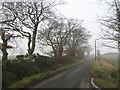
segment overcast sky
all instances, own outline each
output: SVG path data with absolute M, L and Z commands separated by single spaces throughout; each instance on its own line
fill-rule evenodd
M 66 3 L 63 5 L 56 6 L 56 8 L 61 14 L 67 18 L 69 18 L 82 19 L 83 21 L 84 28 L 85 26 L 87 30 L 91 32 L 92 36 L 93 37 L 89 40 L 91 47 L 92 45 L 93 50 L 92 53 L 94 53 L 94 40 L 98 38 L 99 38 L 99 34 L 101 34 L 100 29 L 100 25 L 98 21 L 98 15 L 101 16 L 103 16 L 107 14 L 108 12 L 105 10 L 107 9 L 106 6 L 99 2 L 102 0 L 65 0 Z M 118 51 L 110 48 L 104 47 L 101 45 L 101 41 L 99 41 L 101 40 L 97 41 L 97 47 L 100 51 L 102 53 L 112 52 L 116 52 Z M 25 53 L 27 48 L 26 40 L 22 41 L 21 41 L 19 46 L 21 46 L 18 48 L 21 48 L 19 53 Z M 24 47 L 25 49 L 23 50 L 22 48 Z M 43 53 L 45 51 L 44 49 Z M 14 49 L 13 52 L 14 54 Z
M 92 47 L 94 49 L 94 40 L 99 38 L 101 36 L 99 36 L 101 33 L 100 27 L 101 27 L 98 20 L 98 16 L 105 16 L 108 12 L 106 5 L 99 1 L 102 1 L 100 0 L 65 0 L 66 2 L 66 4 L 59 6 L 57 6 L 57 8 L 61 14 L 62 13 L 65 17 L 69 18 L 82 19 L 83 21 L 84 26 L 88 29 L 87 30 L 91 32 L 92 36 L 93 37 L 89 40 L 90 44 Z M 117 50 L 105 47 L 102 46 L 102 42 L 104 41 L 100 40 L 98 41 L 97 42 L 97 46 L 101 53 L 113 52 L 117 52 Z M 94 53 L 94 50 L 93 51 L 92 53 Z

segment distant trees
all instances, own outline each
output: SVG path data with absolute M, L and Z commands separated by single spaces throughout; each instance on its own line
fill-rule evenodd
M 85 44 L 87 42 L 88 38 L 89 35 L 85 33 L 85 29 L 86 28 L 82 27 L 82 22 L 77 20 L 71 19 L 58 18 L 54 20 L 49 20 L 45 22 L 48 24 L 44 25 L 44 23 L 39 34 L 38 38 L 41 44 L 42 43 L 43 45 L 50 46 L 52 47 L 55 59 L 58 60 L 59 63 L 63 63 L 63 55 L 65 55 L 71 59 L 77 55 L 79 53 L 81 53 L 77 51 L 80 50 L 79 48 L 83 49 L 82 48 L 83 44 Z
M 86 42 L 87 44 L 88 38 L 89 36 L 90 38 L 90 35 L 87 31 L 86 33 L 86 29 L 82 26 L 82 21 L 78 20 L 72 20 L 73 25 L 75 25 L 75 28 L 72 29 L 71 33 L 70 33 L 68 38 L 67 39 L 67 43 L 66 48 L 67 46 L 66 50 L 67 48 L 67 57 L 70 59 L 74 59 L 76 57 L 81 58 L 82 55 L 84 58 L 85 49 L 84 49 Z
M 85 51 L 87 55 L 90 55 L 90 52 L 94 49 L 89 45 L 88 44 L 85 48 Z

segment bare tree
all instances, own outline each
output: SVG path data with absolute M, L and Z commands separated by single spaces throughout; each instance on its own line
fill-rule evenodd
M 3 4 L 5 3 L 2 3 L 2 8 L 0 12 L 1 12 L 0 27 L 1 25 L 0 30 L 0 34 L 2 42 L 0 45 L 1 45 L 1 49 L 3 54 L 2 58 L 2 62 L 3 68 L 4 70 L 6 68 L 7 58 L 8 55 L 7 50 L 9 48 L 14 48 L 12 46 L 8 45 L 8 42 L 12 39 L 17 38 L 15 37 L 19 37 L 21 36 L 16 33 L 16 36 L 13 31 L 14 31 L 15 27 L 14 25 L 14 27 L 12 26 L 11 25 L 12 22 L 13 24 L 16 19 L 16 17 L 13 11 L 12 10 L 8 11 L 11 7 L 10 7 L 12 4 L 11 2 L 9 6 L 9 7 L 7 7 Z
M 100 22 L 103 26 L 102 30 L 103 34 L 103 35 L 100 36 L 103 38 L 103 39 L 112 41 L 113 44 L 113 42 L 117 43 L 116 46 L 114 46 L 109 44 L 105 44 L 105 46 L 111 47 L 116 49 L 120 48 L 120 1 L 118 0 L 112 0 L 111 2 L 107 2 L 107 3 L 111 9 L 108 10 L 110 10 L 108 16 L 101 18 L 100 17 Z
M 58 61 L 60 62 L 58 63 L 63 63 L 63 59 L 62 58 L 63 54 L 65 54 L 66 53 L 67 55 L 67 51 L 70 52 L 73 52 L 72 56 L 75 55 L 78 45 L 80 45 L 80 41 L 82 45 L 82 43 L 85 39 L 84 40 L 83 33 L 82 33 L 85 29 L 81 26 L 81 22 L 78 22 L 77 20 L 69 19 L 59 18 L 55 20 L 49 20 L 47 23 L 46 21 L 47 25 L 43 24 L 42 29 L 40 32 L 38 39 L 41 41 L 39 42 L 44 44 L 43 45 L 51 46 L 53 50 L 55 59 Z M 72 51 L 70 51 L 71 48 Z M 74 50 L 74 51 L 72 50 L 73 48 Z M 69 48 L 69 51 L 68 50 Z
M 8 33 L 8 31 L 4 31 L 5 30 L 1 29 L 3 31 L 1 37 L 2 41 L 2 42 L 1 46 L 2 44 L 1 49 L 3 54 L 2 59 L 3 70 L 4 69 L 6 68 L 7 59 L 8 61 L 7 56 L 8 56 L 7 49 L 12 48 L 14 48 L 12 46 L 8 45 L 8 43 L 12 37 L 13 38 L 14 38 L 19 36 L 15 36 L 12 34 Z
M 56 3 L 55 1 L 41 0 L 38 2 L 16 2 L 12 5 L 17 8 L 15 9 L 14 10 L 15 13 L 14 13 L 17 17 L 17 22 L 20 26 L 18 27 L 20 28 L 15 30 L 18 31 L 20 34 L 28 39 L 28 58 L 31 59 L 31 57 L 35 49 L 36 44 L 36 40 L 37 32 L 38 31 L 40 27 L 39 26 L 41 22 L 42 24 L 42 21 L 47 19 L 51 17 L 53 14 L 52 15 L 53 11 L 52 7 L 53 8 L 56 5 L 61 3 Z M 7 1 L 6 6 L 8 5 L 9 7 L 9 3 Z M 13 9 L 12 7 L 11 11 Z
M 69 59 L 72 59 L 76 57 L 80 58 L 80 56 L 84 56 L 85 50 L 84 48 L 88 40 L 88 38 L 90 35 L 86 32 L 84 31 L 86 30 L 82 25 L 82 21 L 74 20 L 74 22 L 76 25 L 77 26 L 73 29 L 68 38 L 66 48 L 67 46 L 67 57 L 68 55 Z
M 67 24 L 71 24 L 71 22 L 68 22 L 66 19 L 67 23 L 65 23 L 65 20 L 61 18 L 60 19 L 52 20 L 50 19 L 46 26 L 45 27 L 43 23 L 43 26 L 41 27 L 43 27 L 41 31 L 40 32 L 38 39 L 39 39 L 41 44 L 42 43 L 45 45 L 51 46 L 53 50 L 55 59 L 59 61 L 59 63 L 62 63 L 61 58 L 62 60 L 63 49 L 66 44 L 66 38 L 67 38 L 73 27 L 72 25 L 70 26 L 69 27 L 70 29 L 66 28 L 69 26 L 67 26 Z

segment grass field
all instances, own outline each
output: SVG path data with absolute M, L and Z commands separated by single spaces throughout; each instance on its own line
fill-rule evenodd
M 106 59 L 105 60 L 112 64 L 116 66 L 118 66 L 118 54 L 116 53 L 106 53 L 108 54 L 103 54 L 102 57 Z

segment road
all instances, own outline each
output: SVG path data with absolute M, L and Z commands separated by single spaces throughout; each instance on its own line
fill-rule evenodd
M 75 66 L 63 71 L 63 72 L 60 73 L 42 82 L 41 82 L 34 86 L 30 87 L 31 88 L 91 88 L 90 83 L 90 65 L 92 61 L 90 60 L 86 60 L 80 64 Z

